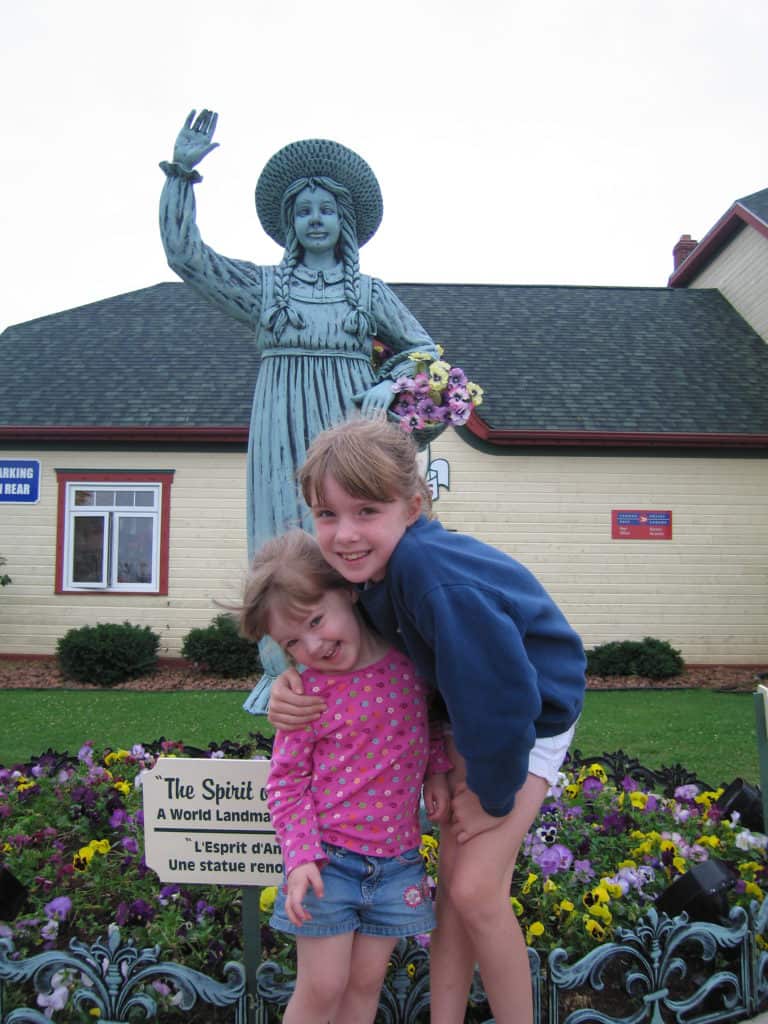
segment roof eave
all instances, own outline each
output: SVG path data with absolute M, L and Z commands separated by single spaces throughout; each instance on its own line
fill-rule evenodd
M 729 209 L 709 231 L 677 269 L 670 276 L 668 280 L 669 288 L 686 287 L 692 280 L 733 236 L 747 224 L 752 227 L 768 239 L 768 225 L 753 213 L 737 201 Z
M 192 427 L 170 426 L 127 426 L 123 427 L 80 425 L 58 426 L 7 426 L 0 426 L 0 440 L 5 441 L 85 442 L 89 443 L 104 442 L 127 443 L 133 442 L 146 443 L 150 442 L 167 443 L 200 444 L 210 443 L 247 444 L 248 426 L 210 426 Z
M 639 447 L 745 449 L 768 449 L 768 434 L 757 434 L 646 432 L 568 430 L 542 430 L 496 429 L 489 427 L 474 410 L 465 427 L 476 437 L 491 445 L 502 447 L 604 447 L 629 448 Z

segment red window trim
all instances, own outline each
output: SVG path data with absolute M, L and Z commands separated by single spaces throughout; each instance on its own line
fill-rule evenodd
M 168 594 L 169 572 L 170 523 L 170 495 L 175 471 L 142 471 L 118 470 L 90 472 L 83 470 L 63 470 L 55 470 L 58 482 L 55 594 L 116 597 L 127 596 L 163 596 Z M 66 495 L 68 483 L 106 483 L 153 483 L 161 485 L 160 519 L 159 585 L 157 591 L 121 591 L 65 589 L 63 585 L 64 575 L 64 538 L 66 518 Z

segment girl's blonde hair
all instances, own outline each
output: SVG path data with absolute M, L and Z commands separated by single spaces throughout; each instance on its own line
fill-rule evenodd
M 307 506 L 324 502 L 323 483 L 329 474 L 348 493 L 354 497 L 376 501 L 390 501 L 402 498 L 407 500 L 417 495 L 422 496 L 427 514 L 431 506 L 431 495 L 417 463 L 417 449 L 410 436 L 398 426 L 384 419 L 369 419 L 359 415 L 318 434 L 309 447 L 305 461 L 297 475 Z
M 249 639 L 259 640 L 268 634 L 268 621 L 270 612 L 277 607 L 291 615 L 298 615 L 318 601 L 329 590 L 347 588 L 351 585 L 326 562 L 315 539 L 305 531 L 294 529 L 266 542 L 253 558 L 245 584 L 242 605 L 236 609 L 239 616 L 239 628 L 242 635 Z

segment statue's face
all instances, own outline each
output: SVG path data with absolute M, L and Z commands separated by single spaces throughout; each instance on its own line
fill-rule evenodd
M 333 250 L 340 236 L 341 224 L 337 201 L 331 193 L 322 188 L 308 186 L 300 192 L 296 198 L 294 208 L 294 227 L 297 239 L 307 253 L 320 254 Z

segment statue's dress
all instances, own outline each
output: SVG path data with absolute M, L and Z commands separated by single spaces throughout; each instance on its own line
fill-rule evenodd
M 223 257 L 204 244 L 196 225 L 196 209 L 192 183 L 180 177 L 168 177 L 161 196 L 160 229 L 170 267 L 186 282 L 214 304 L 253 329 L 261 359 L 255 386 L 249 437 L 247 525 L 249 556 L 266 540 L 295 525 L 313 530 L 311 518 L 298 489 L 295 475 L 313 438 L 357 408 L 352 396 L 361 394 L 381 379 L 413 374 L 414 363 L 407 358 L 409 352 L 426 351 L 437 354 L 434 342 L 400 300 L 381 281 L 360 275 L 361 306 L 370 311 L 377 326 L 377 336 L 393 353 L 376 375 L 371 362 L 372 338 L 361 341 L 344 331 L 342 324 L 352 309 L 345 298 L 342 265 L 331 271 L 314 271 L 302 265 L 295 267 L 290 284 L 291 306 L 304 317 L 305 327 L 298 330 L 289 324 L 277 339 L 266 323 L 266 313 L 274 305 L 273 288 L 276 268 Z M 268 672 L 280 667 L 264 665 Z

